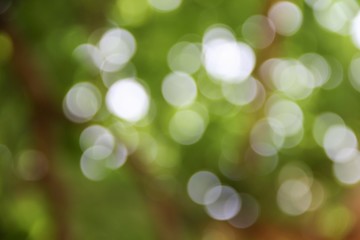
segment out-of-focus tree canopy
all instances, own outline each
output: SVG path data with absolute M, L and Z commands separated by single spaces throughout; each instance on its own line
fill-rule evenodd
M 132 0 L 86 1 L 2 0 L 0 6 L 0 240 L 73 240 L 80 239 L 93 240 L 106 239 L 143 240 L 328 239 L 360 239 L 360 158 L 358 142 L 360 131 L 358 104 L 360 100 L 360 4 L 354 0 L 262 1 L 258 0 Z

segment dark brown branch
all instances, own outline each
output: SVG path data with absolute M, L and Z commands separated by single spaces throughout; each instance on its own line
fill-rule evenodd
M 178 202 L 174 198 L 174 197 L 167 193 L 146 167 L 136 154 L 134 154 L 129 157 L 128 161 L 128 165 L 130 166 L 140 190 L 144 196 L 144 198 L 151 214 L 156 229 L 157 239 L 162 240 L 181 240 L 181 222 L 180 215 L 181 208 Z
M 72 240 L 70 232 L 68 218 L 68 206 L 66 192 L 62 183 L 56 174 L 54 154 L 55 142 L 54 131 L 55 121 L 59 118 L 63 118 L 61 113 L 59 113 L 54 103 L 49 90 L 45 85 L 46 80 L 43 75 L 23 37 L 17 30 L 16 26 L 12 25 L 3 16 L 0 21 L 2 29 L 8 33 L 12 40 L 13 46 L 13 55 L 11 61 L 11 65 L 14 75 L 18 81 L 18 86 L 26 93 L 29 103 L 32 108 L 32 133 L 34 140 L 34 147 L 45 155 L 47 162 L 43 163 L 47 166 L 39 166 L 49 169 L 43 179 L 38 182 L 40 186 L 46 194 L 48 199 L 51 211 L 56 228 L 55 236 L 57 240 Z

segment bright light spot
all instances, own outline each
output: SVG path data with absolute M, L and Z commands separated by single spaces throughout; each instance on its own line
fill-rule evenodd
M 235 105 L 241 105 L 239 106 L 245 105 L 253 101 L 255 98 L 257 94 L 257 81 L 253 78 L 251 77 L 241 82 L 230 83 L 224 83 L 222 86 L 222 92 L 226 100 Z
M 257 122 L 251 131 L 250 142 L 253 150 L 260 155 L 265 156 L 271 156 L 277 154 L 278 150 L 283 146 L 285 133 L 283 127 L 281 123 L 274 119 L 269 118 L 267 119 L 263 119 Z
M 196 98 L 197 94 L 197 87 L 195 82 L 193 78 L 189 75 L 185 73 L 178 72 L 174 72 L 166 76 L 163 81 L 162 86 L 162 93 L 166 101 L 170 104 L 176 107 L 182 107 L 187 106 L 193 103 Z
M 315 140 L 319 146 L 323 146 L 323 143 L 325 134 L 330 127 L 334 125 L 346 125 L 341 117 L 334 113 L 328 112 L 325 113 L 320 114 L 322 115 L 317 116 L 314 122 L 313 129 L 313 136 Z
M 321 8 L 315 9 L 314 14 L 315 18 L 320 25 L 326 29 L 333 32 L 340 34 L 345 35 L 349 34 L 351 26 L 351 23 L 357 12 L 359 8 L 357 2 L 352 0 L 341 0 L 339 1 L 331 1 L 330 5 L 329 3 L 324 4 Z
M 273 41 L 275 37 L 275 27 L 273 23 L 266 17 L 261 15 L 255 15 L 250 17 L 245 21 L 245 22 L 242 27 L 242 34 L 244 37 L 249 43 L 251 45 L 256 48 L 262 49 L 268 47 Z
M 233 188 L 226 186 L 218 186 L 213 188 L 210 192 L 218 192 L 220 189 L 220 196 L 212 203 L 206 205 L 206 210 L 210 217 L 211 217 L 217 220 L 228 220 L 232 218 L 240 211 L 241 207 L 241 199 L 239 195 Z
M 291 101 L 285 100 L 276 100 L 267 108 L 267 114 L 269 118 L 276 119 L 276 121 L 282 125 L 282 128 L 274 128 L 274 131 L 280 130 L 281 132 L 276 133 L 280 134 L 284 133 L 286 137 L 287 136 L 291 136 L 297 134 L 303 127 L 303 113 L 300 107 L 295 103 Z
M 138 82 L 133 79 L 124 79 L 118 81 L 111 86 L 106 96 L 106 100 L 107 106 L 110 112 L 119 117 L 127 121 L 132 122 L 136 122 L 144 118 L 148 112 L 150 103 L 149 97 L 144 87 Z
M 300 215 L 306 212 L 309 208 L 311 204 L 312 199 L 312 195 L 309 186 L 303 182 L 298 180 L 288 180 L 283 182 L 280 187 L 278 191 L 277 197 L 277 201 L 280 208 L 284 213 L 295 216 Z
M 255 65 L 255 57 L 254 53 L 250 47 L 243 43 L 230 42 L 222 39 L 218 39 L 220 40 L 215 40 L 205 46 L 205 66 L 207 70 L 211 76 L 217 79 L 223 80 L 227 82 L 232 82 L 241 81 L 247 78 L 251 73 Z
M 22 152 L 18 159 L 17 164 L 17 171 L 20 177 L 25 180 L 30 181 L 36 181 L 41 179 L 47 174 L 48 170 L 48 162 L 46 156 L 41 152 L 34 150 L 27 150 L 23 152 Z
M 63 108 L 66 116 L 71 120 L 75 122 L 85 122 L 91 120 L 99 110 L 101 106 L 101 94 L 97 87 L 91 83 L 83 82 L 84 83 L 79 83 L 73 86 L 68 92 L 65 97 L 63 104 Z
M 235 82 L 242 81 L 248 78 L 255 66 L 255 55 L 252 49 L 247 44 L 235 41 L 232 37 L 229 31 L 215 28 L 208 31 L 203 38 L 204 47 L 203 48 L 203 62 L 207 71 L 213 78 L 227 82 Z
M 298 6 L 293 3 L 285 1 L 280 2 L 276 3 L 269 9 L 268 16 L 274 24 L 275 26 L 276 32 L 281 35 L 288 36 L 294 35 L 299 29 L 301 26 L 303 18 L 302 13 Z
M 318 54 L 314 53 L 309 53 L 305 54 L 300 57 L 300 61 L 309 69 L 314 77 L 314 83 L 315 87 L 319 87 L 324 85 L 329 79 L 331 75 L 331 69 L 326 59 Z
M 345 184 L 350 185 L 358 183 L 360 180 L 360 159 L 359 155 L 355 157 L 350 161 L 343 163 L 335 163 L 333 166 L 334 173 L 336 178 L 342 183 Z
M 168 59 L 168 64 L 173 71 L 178 71 L 185 72 L 191 74 L 195 73 L 200 67 L 201 65 L 201 51 L 199 47 L 195 44 L 186 42 L 180 42 L 173 46 L 170 50 L 168 54 L 167 61 Z
M 205 130 L 205 124 L 204 120 L 202 116 L 196 112 L 191 110 L 183 110 L 177 112 L 172 118 L 169 125 L 169 129 L 171 137 L 177 142 L 184 145 L 190 145 L 195 143 L 200 140 Z
M 240 194 L 242 205 L 241 203 L 241 208 L 237 215 L 233 217 L 233 218 L 229 220 L 230 224 L 237 228 L 243 229 L 251 226 L 255 223 L 258 218 L 260 214 L 260 206 L 255 198 L 248 194 L 242 193 Z
M 350 160 L 358 153 L 357 148 L 358 142 L 354 132 L 350 129 L 343 125 L 333 125 L 326 131 L 323 142 L 323 146 L 326 153 L 328 157 L 332 160 L 336 162 L 346 162 Z
M 296 60 L 281 60 L 276 62 L 271 75 L 273 83 L 276 88 L 281 91 L 290 98 L 298 100 L 300 99 L 304 99 L 309 96 L 312 92 L 315 86 L 315 82 L 313 74 L 311 73 L 309 69 L 305 67 L 302 63 Z
M 351 34 L 354 45 L 359 49 L 360 49 L 360 13 L 359 11 L 354 19 L 353 19 L 351 27 Z
M 102 62 L 100 66 L 97 66 L 102 70 L 111 72 L 119 70 L 122 67 L 131 59 L 134 54 L 136 50 L 136 42 L 132 34 L 126 30 L 118 28 L 112 29 L 106 32 L 102 37 L 99 43 L 99 48 L 102 58 Z
M 148 0 L 150 5 L 154 8 L 159 11 L 167 12 L 172 11 L 178 8 L 182 2 L 182 0 Z
M 215 186 L 216 187 L 220 186 L 220 182 L 217 176 L 210 172 L 206 171 L 200 171 L 192 175 L 188 182 L 187 187 L 187 191 L 191 199 L 196 203 L 204 205 L 212 203 L 216 201 L 216 200 L 220 195 L 221 191 L 220 189 L 216 191 L 211 191 L 211 193 L 209 193 L 209 191 L 215 189 Z
M 352 59 L 349 68 L 349 76 L 350 82 L 354 88 L 356 90 L 360 92 L 360 58 L 358 55 Z
M 93 146 L 101 146 L 106 147 L 112 151 L 114 147 L 115 141 L 114 137 L 110 131 L 104 127 L 103 127 L 99 125 L 92 125 L 83 130 L 83 131 L 80 136 L 80 145 L 83 151 Z

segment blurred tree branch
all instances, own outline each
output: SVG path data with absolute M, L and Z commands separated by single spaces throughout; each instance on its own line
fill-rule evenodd
M 47 162 L 43 162 L 48 166 L 37 166 L 48 170 L 46 174 L 39 182 L 40 186 L 46 194 L 48 199 L 56 230 L 56 240 L 68 240 L 73 239 L 70 228 L 68 218 L 69 213 L 68 196 L 64 185 L 57 174 L 55 167 L 55 158 L 56 138 L 54 135 L 54 126 L 59 119 L 63 120 L 64 118 L 51 95 L 51 90 L 46 85 L 46 79 L 39 67 L 35 58 L 31 52 L 31 47 L 28 46 L 24 36 L 20 33 L 16 25 L 10 22 L 3 13 L 0 17 L 1 29 L 5 31 L 10 37 L 12 41 L 14 50 L 11 61 L 11 66 L 13 74 L 18 81 L 17 85 L 25 92 L 32 108 L 31 127 L 32 137 L 34 141 L 34 147 L 45 155 Z
M 138 185 L 141 192 L 143 194 L 150 212 L 151 214 L 151 218 L 154 219 L 154 224 L 157 231 L 157 239 L 162 240 L 178 240 L 182 239 L 181 230 L 181 220 L 182 212 L 183 208 L 179 204 L 170 194 L 166 192 L 156 179 L 151 174 L 143 162 L 138 156 L 136 152 L 129 157 L 127 164 L 131 167 L 131 170 L 134 175 L 134 180 Z

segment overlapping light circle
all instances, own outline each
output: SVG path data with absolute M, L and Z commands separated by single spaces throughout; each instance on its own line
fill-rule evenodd
M 233 34 L 225 28 L 215 27 L 206 32 L 203 38 L 203 63 L 209 75 L 215 79 L 227 82 L 236 82 L 243 81 L 248 78 L 254 69 L 256 60 L 254 52 L 251 47 L 246 44 L 241 42 L 237 42 Z

